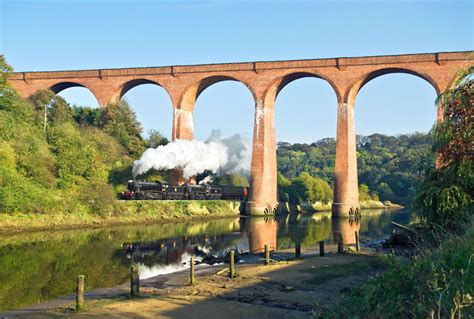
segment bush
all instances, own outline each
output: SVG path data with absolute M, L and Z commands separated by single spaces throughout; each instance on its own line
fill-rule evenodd
M 11 70 L 0 55 L 0 212 L 9 213 L 62 213 L 67 212 L 75 214 L 94 213 L 106 216 L 112 212 L 115 195 L 111 183 L 124 183 L 123 179 L 114 179 L 116 172 L 131 174 L 129 153 L 139 152 L 145 146 L 139 134 L 141 129 L 128 104 L 119 103 L 106 112 L 101 110 L 77 107 L 71 108 L 65 100 L 48 90 L 42 90 L 33 95 L 29 100 L 22 99 L 9 85 L 6 80 Z
M 420 249 L 417 256 L 413 258 L 390 256 L 386 258 L 389 270 L 378 278 L 374 278 L 367 284 L 350 292 L 335 309 L 328 310 L 324 317 L 333 318 L 433 318 L 433 313 L 436 318 L 448 318 L 458 314 L 461 319 L 461 314 L 466 318 L 474 317 L 474 271 L 472 263 L 474 262 L 474 229 L 471 225 L 467 234 L 462 237 L 451 237 L 445 233 L 439 247 L 435 249 L 428 245 Z
M 299 204 L 305 202 L 315 203 L 316 202 L 321 202 L 325 204 L 329 203 L 332 199 L 333 195 L 333 191 L 327 182 L 319 178 L 311 176 L 308 172 L 303 172 L 297 177 L 290 180 L 285 177 L 280 173 L 278 173 L 277 178 L 279 198 L 280 201 L 287 201 L 294 204 Z
M 443 94 L 440 99 L 442 103 L 444 115 L 444 121 L 433 128 L 434 142 L 433 151 L 438 155 L 438 168 L 426 170 L 423 182 L 415 199 L 415 205 L 419 217 L 425 225 L 440 225 L 454 230 L 473 215 L 473 208 L 474 178 L 472 144 L 474 138 L 472 127 L 474 115 L 474 80 L 467 80 L 453 90 Z

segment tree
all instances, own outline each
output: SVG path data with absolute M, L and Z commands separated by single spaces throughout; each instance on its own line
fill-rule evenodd
M 149 132 L 149 136 L 146 140 L 147 143 L 149 148 L 155 148 L 159 146 L 168 144 L 169 142 L 168 138 L 165 137 L 161 132 L 154 130 L 150 130 Z
M 291 181 L 284 176 L 284 175 L 279 172 L 277 172 L 277 184 L 279 201 L 286 202 L 290 202 L 289 191 L 289 190 L 291 186 Z
M 146 147 L 146 143 L 141 136 L 142 128 L 128 102 L 122 100 L 118 102 L 110 104 L 102 111 L 101 122 L 105 131 L 117 138 L 120 143 L 128 149 L 130 154 L 134 156 L 140 156 Z
M 29 99 L 32 104 L 37 112 L 43 114 L 42 116 L 43 120 L 43 131 L 46 132 L 47 125 L 48 121 L 48 112 L 53 100 L 55 96 L 54 92 L 53 91 L 44 89 L 45 90 L 40 90 L 33 94 Z
M 299 204 L 303 202 L 307 202 L 314 203 L 319 201 L 326 204 L 332 200 L 333 194 L 332 190 L 328 183 L 321 179 L 311 176 L 308 172 L 303 172 L 297 177 L 290 180 L 285 177 L 280 173 L 278 173 L 277 178 L 279 195 L 280 201 L 288 201 L 292 203 Z
M 51 90 L 40 90 L 30 96 L 29 100 L 33 105 L 35 109 L 41 116 L 43 123 L 43 131 L 46 131 L 48 124 L 54 125 L 71 121 L 73 112 L 68 103 L 61 97 L 57 95 Z
M 50 121 L 53 125 L 60 124 L 67 122 L 70 122 L 73 118 L 73 111 L 67 102 L 61 97 L 56 95 L 53 99 L 51 103 L 51 107 L 49 115 L 49 119 Z
M 372 199 L 369 191 L 369 187 L 365 184 L 360 184 L 359 189 L 359 200 L 362 201 L 368 201 Z
M 102 116 L 102 112 L 100 108 L 94 108 L 86 106 L 78 106 L 74 105 L 72 109 L 73 115 L 74 120 L 79 124 L 84 126 L 89 125 L 89 126 L 102 127 L 102 123 L 101 120 Z
M 437 168 L 426 169 L 423 182 L 415 199 L 415 204 L 419 218 L 427 225 L 437 224 L 452 229 L 456 229 L 458 225 L 467 220 L 473 215 L 473 202 L 474 184 L 473 161 L 474 154 L 472 143 L 473 139 L 474 91 L 474 80 L 468 78 L 455 88 L 442 94 L 439 100 L 443 108 L 444 121 L 436 125 L 432 131 L 434 138 L 433 152 L 438 155 L 442 165 Z M 470 74 L 474 73 L 471 68 Z
M 0 55 L 0 85 L 3 86 L 7 85 L 7 80 L 13 69 L 6 61 L 4 55 Z

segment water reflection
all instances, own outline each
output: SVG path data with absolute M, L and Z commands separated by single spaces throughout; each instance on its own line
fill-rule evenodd
M 359 218 L 332 218 L 332 224 L 333 242 L 338 242 L 341 237 L 343 244 L 347 245 L 351 245 L 356 243 L 356 237 L 355 233 L 360 231 L 361 223 Z
M 264 251 L 264 246 L 268 245 L 270 251 L 273 251 L 277 249 L 277 235 L 278 225 L 277 221 L 275 217 L 258 217 L 254 218 L 250 218 L 246 219 L 246 223 L 248 231 L 249 249 L 250 253 L 260 253 Z
M 265 244 L 269 244 L 271 250 L 290 248 L 299 245 L 303 247 L 314 246 L 320 241 L 332 241 L 336 234 L 343 234 L 345 244 L 355 243 L 355 231 L 360 231 L 362 241 L 382 237 L 391 231 L 390 221 L 406 223 L 409 217 L 405 212 L 383 211 L 375 212 L 370 210 L 370 214 L 363 212 L 360 221 L 351 224 L 350 220 L 333 220 L 330 213 L 302 214 L 285 214 L 270 218 L 238 218 L 220 219 L 212 221 L 114 227 L 104 229 L 45 232 L 0 237 L 0 310 L 13 309 L 51 299 L 74 292 L 76 276 L 80 274 L 86 274 L 86 290 L 102 287 L 111 287 L 125 282 L 129 275 L 129 267 L 132 260 L 141 266 L 141 277 L 146 278 L 183 269 L 187 266 L 190 254 L 194 254 L 196 259 L 211 263 L 219 261 L 229 249 L 261 253 Z

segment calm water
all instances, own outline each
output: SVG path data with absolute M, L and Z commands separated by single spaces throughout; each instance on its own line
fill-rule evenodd
M 280 215 L 274 218 L 234 218 L 211 221 L 114 227 L 92 230 L 42 232 L 4 237 L 0 237 L 0 311 L 18 308 L 74 293 L 76 276 L 80 274 L 86 274 L 86 289 L 115 286 L 124 282 L 128 279 L 130 263 L 132 259 L 140 264 L 140 278 L 147 278 L 184 269 L 183 262 L 188 261 L 191 253 L 201 256 L 210 255 L 223 256 L 230 247 L 241 251 L 260 252 L 266 243 L 278 249 L 290 248 L 299 243 L 304 247 L 316 245 L 318 241 L 324 240 L 330 242 L 341 232 L 346 243 L 352 243 L 355 237 L 354 232 L 359 229 L 362 241 L 382 238 L 389 235 L 392 229 L 390 222 L 406 223 L 410 217 L 404 210 L 396 211 L 371 210 L 362 212 L 361 221 L 347 220 L 333 220 L 330 213 Z

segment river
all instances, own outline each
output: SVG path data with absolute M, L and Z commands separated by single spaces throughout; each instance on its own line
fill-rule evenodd
M 251 217 L 231 218 L 203 221 L 145 225 L 139 225 L 63 231 L 34 232 L 0 237 L 0 311 L 15 309 L 74 293 L 77 275 L 82 274 L 86 275 L 86 290 L 103 287 L 113 287 L 128 280 L 130 264 L 132 260 L 140 265 L 140 275 L 142 279 L 184 269 L 191 253 L 200 256 L 223 256 L 227 250 L 232 248 L 240 251 L 261 252 L 264 244 L 269 244 L 272 249 L 282 249 L 294 247 L 297 242 L 303 247 L 315 246 L 320 240 L 330 243 L 342 233 L 345 243 L 353 243 L 355 236 L 355 231 L 359 231 L 362 242 L 388 237 L 392 228 L 390 222 L 407 223 L 409 219 L 409 213 L 405 210 L 363 210 L 360 220 L 332 219 L 330 213 L 299 214 L 288 214 L 265 218 Z

